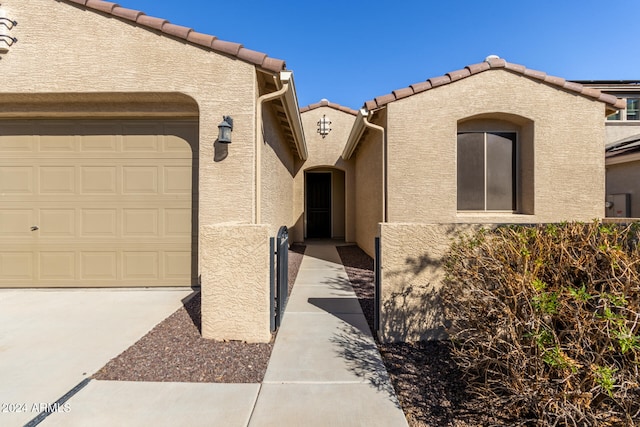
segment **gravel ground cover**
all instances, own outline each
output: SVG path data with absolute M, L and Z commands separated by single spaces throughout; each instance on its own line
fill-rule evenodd
M 489 415 L 487 410 L 474 396 L 467 393 L 464 378 L 451 358 L 448 341 L 407 343 L 377 344 L 410 427 L 469 427 L 492 426 L 514 426 L 515 422 Z M 374 261 L 357 246 L 339 246 L 337 249 L 370 327 L 373 331 L 374 287 Z
M 93 376 L 94 379 L 103 380 L 169 382 L 260 383 L 263 379 L 274 342 L 253 344 L 237 341 L 216 341 L 203 339 L 200 334 L 200 291 L 194 291 L 194 295 L 178 310 L 159 324 L 132 346 L 110 361 Z M 293 245 L 289 252 L 289 292 L 291 292 L 304 252 L 305 247 L 301 245 Z

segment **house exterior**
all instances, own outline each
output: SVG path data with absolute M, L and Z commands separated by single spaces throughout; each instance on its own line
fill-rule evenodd
M 443 255 L 456 233 L 494 224 L 555 222 L 599 218 L 605 209 L 604 117 L 627 105 L 614 95 L 495 58 L 369 100 L 359 112 L 324 100 L 299 109 L 293 75 L 282 60 L 102 0 L 5 0 L 0 9 L 7 19 L 0 24 L 0 63 L 7 75 L 0 90 L 0 287 L 130 287 L 201 286 L 202 298 L 202 333 L 205 338 L 262 342 L 270 341 L 270 238 L 286 225 L 294 243 L 322 237 L 353 242 L 377 260 L 380 273 L 380 337 L 386 341 L 440 338 L 443 320 L 439 308 Z M 230 141 L 220 130 L 232 127 Z
M 0 6 L 8 20 L 1 30 L 12 38 L 0 60 L 7 77 L 0 90 L 0 287 L 35 287 L 202 286 L 203 336 L 212 338 L 269 341 L 269 239 L 281 225 L 293 227 L 293 180 L 296 162 L 308 157 L 292 75 L 283 61 L 142 13 L 99 0 L 6 0 Z M 222 117 L 233 117 L 232 143 L 226 145 L 217 140 Z
M 443 321 L 438 300 L 443 277 L 442 256 L 457 233 L 482 226 L 509 223 L 541 223 L 571 220 L 589 221 L 602 216 L 605 202 L 604 175 L 604 117 L 624 105 L 614 96 L 494 57 L 488 57 L 486 61 L 398 90 L 365 103 L 356 120 L 343 153 L 343 159 L 355 161 L 356 187 L 356 243 L 374 256 L 374 237 L 379 237 L 380 295 L 380 315 L 379 336 L 387 341 L 441 338 Z M 366 202 L 357 195 L 368 192 Z M 373 183 L 378 183 L 376 190 L 367 190 Z
M 607 116 L 605 127 L 606 175 L 606 197 L 607 201 L 606 212 L 606 217 L 631 218 L 640 218 L 640 157 L 637 152 L 640 139 L 640 81 L 620 80 L 595 81 L 591 80 L 578 82 L 587 86 L 615 96 L 621 99 L 626 108 L 617 111 Z

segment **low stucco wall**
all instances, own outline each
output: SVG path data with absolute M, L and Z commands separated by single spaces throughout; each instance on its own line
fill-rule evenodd
M 269 267 L 269 225 L 250 225 L 224 224 L 202 227 L 201 240 L 206 242 L 201 248 L 202 334 L 204 338 L 220 340 L 240 340 L 250 342 L 269 342 L 271 338 L 269 300 L 270 296 Z
M 482 226 L 477 224 L 432 224 L 410 223 L 383 223 L 379 225 L 381 257 L 381 278 L 380 323 L 379 337 L 382 342 L 398 342 L 446 339 L 440 293 L 444 276 L 443 259 L 453 240 L 462 233 L 471 233 Z

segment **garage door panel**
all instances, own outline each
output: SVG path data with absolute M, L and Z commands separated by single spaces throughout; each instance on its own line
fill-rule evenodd
M 159 214 L 157 209 L 123 209 L 123 237 L 130 237 L 147 236 L 158 237 L 158 224 Z
M 117 272 L 118 258 L 117 251 L 83 251 L 80 256 L 81 262 L 80 275 L 81 273 L 81 280 L 89 281 L 92 280 L 98 280 L 110 282 L 114 282 L 118 279 Z
M 192 171 L 192 145 L 197 150 L 197 121 L 129 120 L 94 120 L 0 120 L 0 269 L 0 287 L 67 286 L 166 286 L 189 285 L 197 282 L 197 233 L 193 236 L 192 221 L 197 221 L 197 200 L 192 200 L 197 190 L 191 187 L 198 171 Z
M 42 194 L 75 194 L 76 182 L 75 174 L 76 168 L 73 166 L 43 166 L 39 168 L 39 192 Z
M 117 237 L 118 210 L 114 209 L 108 209 L 81 209 L 81 237 Z
M 14 251 L 10 252 L 0 252 L 0 276 L 12 281 L 17 280 L 23 280 L 33 281 L 34 263 L 34 254 L 31 252 L 25 252 Z
M 75 227 L 76 221 L 76 213 L 75 209 L 41 209 L 39 212 L 38 234 L 42 237 L 60 237 L 71 238 L 76 237 Z
M 34 167 L 30 166 L 5 166 L 0 169 L 0 193 L 5 193 L 19 195 L 32 195 L 34 187 Z
M 81 194 L 90 194 L 113 195 L 117 195 L 117 167 L 113 166 L 81 166 L 81 188 L 80 190 Z
M 188 209 L 164 209 L 164 236 L 190 236 L 192 231 L 191 222 L 191 211 Z
M 21 237 L 28 238 L 32 237 L 31 225 L 35 224 L 34 219 L 34 214 L 32 209 L 2 209 L 0 212 L 0 236 L 5 237 Z
M 158 168 L 149 166 L 128 166 L 123 168 L 122 178 L 123 184 L 123 194 L 158 194 Z
M 5 155 L 15 153 L 22 154 L 34 151 L 35 143 L 35 137 L 31 135 L 23 135 L 17 134 L 17 130 L 23 130 L 23 126 L 16 126 L 12 125 L 6 126 L 3 125 L 0 131 L 0 151 Z
M 119 137 L 115 135 L 110 134 L 109 126 L 96 124 L 94 125 L 83 126 L 83 135 L 80 144 L 80 151 L 87 154 L 94 153 L 116 153 L 118 150 L 118 145 Z
M 69 129 L 63 125 L 45 125 L 42 130 L 45 134 L 40 135 L 38 147 L 39 147 L 39 151 L 45 153 L 50 152 L 61 153 L 59 152 L 70 153 L 76 151 L 77 141 L 76 137 L 64 134 Z
M 191 264 L 192 260 L 191 253 L 188 251 L 176 252 L 168 251 L 164 253 L 163 265 L 164 267 L 164 277 L 171 279 L 179 279 L 188 280 L 191 273 Z
M 147 279 L 153 280 L 158 279 L 159 261 L 158 252 L 128 251 L 122 252 L 123 262 L 123 280 L 138 279 Z
M 56 251 L 54 252 L 39 252 L 39 278 L 42 280 L 57 280 L 76 281 L 76 268 L 75 251 L 65 252 Z
M 172 194 L 191 194 L 192 182 L 191 166 L 184 166 L 176 167 L 168 166 L 164 168 L 164 192 Z

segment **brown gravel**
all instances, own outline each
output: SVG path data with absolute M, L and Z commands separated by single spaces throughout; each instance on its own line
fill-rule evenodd
M 273 346 L 273 338 L 270 343 L 252 344 L 236 341 L 221 342 L 203 339 L 200 334 L 200 291 L 195 291 L 182 307 L 155 327 L 141 339 L 98 371 L 92 378 L 100 380 L 171 382 L 259 383 L 263 379 Z M 289 293 L 292 288 L 306 247 L 299 245 L 293 245 L 289 252 Z
M 448 341 L 384 344 L 377 344 L 410 427 L 468 427 L 491 426 L 511 426 L 515 423 L 488 415 L 488 411 L 480 401 L 465 391 L 467 387 L 462 375 L 451 358 Z M 342 246 L 337 248 L 340 256 L 369 325 L 373 329 L 373 311 L 374 285 L 373 260 L 357 246 Z

